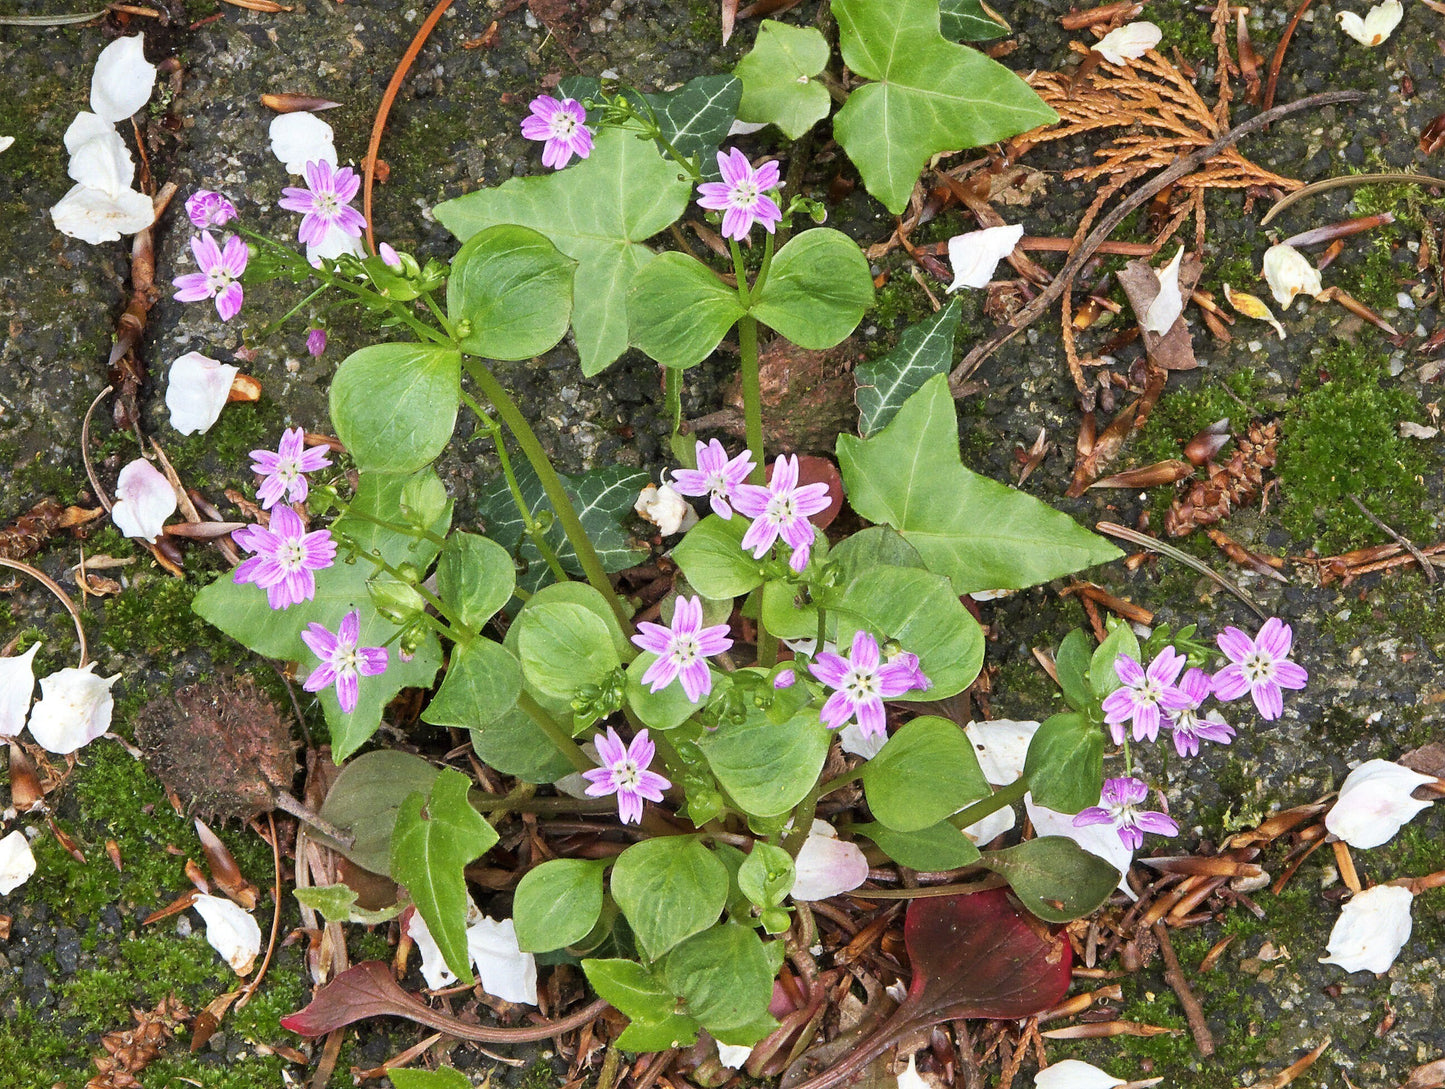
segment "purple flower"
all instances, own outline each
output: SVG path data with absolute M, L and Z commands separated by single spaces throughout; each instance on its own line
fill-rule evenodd
M 334 635 L 320 623 L 311 622 L 300 637 L 321 661 L 302 684 L 305 691 L 316 692 L 335 683 L 337 699 L 343 713 L 351 713 L 357 705 L 359 692 L 359 677 L 378 675 L 387 670 L 388 652 L 385 647 L 360 647 L 359 611 L 353 609 L 343 617 Z
M 642 675 L 641 683 L 650 685 L 650 691 L 656 693 L 679 677 L 686 696 L 693 704 L 710 694 L 712 681 L 706 658 L 727 651 L 733 644 L 726 624 L 702 628 L 702 606 L 700 597 L 678 597 L 671 628 L 649 622 L 638 622 L 639 634 L 632 637 L 634 645 L 659 656 Z
M 378 246 L 378 254 L 385 265 L 394 270 L 402 270 L 403 262 L 395 249 L 389 243 L 383 242 Z
M 726 152 L 718 151 L 718 166 L 724 181 L 699 184 L 699 205 L 705 209 L 725 211 L 720 232 L 727 238 L 741 240 L 746 239 L 755 221 L 767 231 L 772 234 L 783 216 L 780 207 L 765 193 L 778 187 L 781 176 L 776 162 L 769 162 L 754 170 L 743 153 L 735 148 Z
M 214 298 L 217 311 L 222 320 L 228 321 L 240 311 L 243 300 L 243 289 L 239 281 L 247 265 L 249 254 L 244 241 L 235 235 L 228 236 L 222 249 L 208 231 L 203 231 L 191 239 L 191 246 L 200 271 L 183 275 L 173 280 L 173 286 L 181 289 L 173 295 L 177 301 L 192 302 Z
M 1220 700 L 1231 701 L 1249 691 L 1261 715 L 1267 721 L 1277 719 L 1283 711 L 1282 688 L 1303 689 L 1309 676 L 1303 667 L 1287 659 L 1292 645 L 1292 628 L 1277 618 L 1267 619 L 1254 640 L 1237 628 L 1227 626 L 1215 641 L 1231 663 L 1213 675 L 1214 695 Z
M 541 160 L 545 166 L 557 169 L 564 168 L 574 154 L 580 159 L 587 159 L 593 147 L 593 136 L 585 126 L 586 115 L 581 103 L 571 98 L 560 101 L 545 94 L 534 99 L 529 105 L 531 115 L 523 120 L 521 126 L 522 135 L 528 139 L 545 141 Z
M 928 687 L 929 681 L 918 668 L 916 657 L 909 655 L 911 662 L 900 655 L 890 662 L 882 664 L 878 643 L 872 635 L 861 629 L 855 633 L 848 658 L 829 652 L 820 652 L 809 666 L 812 675 L 827 686 L 836 689 L 821 708 L 820 719 L 829 729 L 839 729 L 855 718 L 864 736 L 882 736 L 886 729 L 883 701 L 914 689 Z
M 251 582 L 266 590 L 269 607 L 281 610 L 315 596 L 314 571 L 330 567 L 335 561 L 337 548 L 328 530 L 307 532 L 300 516 L 288 506 L 278 506 L 271 514 L 269 528 L 256 524 L 246 526 L 232 534 L 233 540 L 245 550 L 256 554 L 239 564 L 232 575 L 236 584 Z
M 332 464 L 323 447 L 305 448 L 305 432 L 299 427 L 284 431 L 277 451 L 263 450 L 250 451 L 253 471 L 266 477 L 257 489 L 257 497 L 261 500 L 263 509 L 269 509 L 285 495 L 290 501 L 304 501 L 308 494 L 308 483 L 304 473 L 321 469 Z
M 618 799 L 619 814 L 623 823 L 639 823 L 641 818 L 644 798 L 655 802 L 662 800 L 662 791 L 671 786 L 670 780 L 647 769 L 655 754 L 655 746 L 649 739 L 647 729 L 639 730 L 629 747 L 624 745 L 613 727 L 608 727 L 606 736 L 599 734 L 593 739 L 603 766 L 581 773 L 592 785 L 585 789 L 588 796 L 600 797 L 615 793 Z
M 733 512 L 728 501 L 735 489 L 746 481 L 754 466 L 750 452 L 746 450 L 730 460 L 723 445 L 713 438 L 706 445 L 699 440 L 696 444 L 697 470 L 679 469 L 672 473 L 674 490 L 683 495 L 698 497 L 709 494 L 712 510 L 721 518 L 730 519 Z
M 328 339 L 325 329 L 316 327 L 309 330 L 306 340 L 306 346 L 309 354 L 315 357 L 320 357 L 325 351 Z
M 789 668 L 778 672 L 773 681 L 773 686 L 775 690 L 782 690 L 790 688 L 796 683 L 796 670 Z
M 187 213 L 191 221 L 196 228 L 203 230 L 222 226 L 239 215 L 235 206 L 220 193 L 207 190 L 198 190 L 184 203 Z
M 298 232 L 298 240 L 306 245 L 319 246 L 333 227 L 352 237 L 360 237 L 366 222 L 361 213 L 348 206 L 360 189 L 361 179 L 350 167 L 335 168 L 326 160 L 307 162 L 305 166 L 306 188 L 286 187 L 278 204 L 283 209 L 304 214 Z
M 1073 825 L 1077 827 L 1100 824 L 1113 824 L 1120 839 L 1132 852 L 1142 845 L 1145 831 L 1170 837 L 1179 833 L 1178 824 L 1165 813 L 1154 811 L 1141 811 L 1136 808 L 1147 797 L 1148 787 L 1141 779 L 1129 777 L 1104 780 L 1100 805 L 1084 809 L 1073 818 Z
M 1191 668 L 1184 675 L 1178 687 L 1190 700 L 1191 705 L 1171 711 L 1170 722 L 1175 748 L 1181 757 L 1195 756 L 1199 751 L 1201 739 L 1228 745 L 1235 735 L 1234 729 L 1224 721 L 1217 711 L 1211 711 L 1206 715 L 1199 715 L 1198 708 L 1213 692 L 1211 677 L 1201 669 Z
M 1123 686 L 1108 695 L 1101 704 L 1115 744 L 1122 744 L 1124 739 L 1123 723 L 1133 720 L 1133 740 L 1156 740 L 1161 721 L 1160 708 L 1171 711 L 1189 706 L 1189 698 L 1174 683 L 1186 662 L 1185 656 L 1166 646 L 1146 669 L 1128 655 L 1119 653 L 1114 662 L 1115 673 Z
M 828 484 L 820 482 L 798 487 L 798 461 L 795 455 L 776 458 L 771 479 L 767 487 L 740 483 L 734 490 L 733 505 L 738 511 L 754 520 L 741 541 L 741 548 L 752 551 L 754 558 L 762 558 L 780 536 L 794 550 L 789 564 L 795 572 L 802 572 L 807 566 L 815 533 L 807 517 L 825 510 L 830 503 Z

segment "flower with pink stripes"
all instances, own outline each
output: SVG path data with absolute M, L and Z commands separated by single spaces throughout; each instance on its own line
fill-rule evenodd
M 349 206 L 360 190 L 361 178 L 349 167 L 335 168 L 328 160 L 308 161 L 305 165 L 306 188 L 286 187 L 278 203 L 281 208 L 304 214 L 298 232 L 298 241 L 311 246 L 320 246 L 330 230 L 334 228 L 353 238 L 359 237 L 367 224 L 362 214 Z
M 177 301 L 188 302 L 214 299 L 217 312 L 224 322 L 239 314 L 243 301 L 243 288 L 239 281 L 247 266 L 249 254 L 245 241 L 234 235 L 228 236 L 222 248 L 208 231 L 202 231 L 191 239 L 191 246 L 200 271 L 183 275 L 173 280 L 173 285 L 179 289 L 174 296 Z
M 574 154 L 580 159 L 588 158 L 593 146 L 593 134 L 585 127 L 586 111 L 579 102 L 570 98 L 559 100 L 543 94 L 533 99 L 529 106 L 531 115 L 521 122 L 521 133 L 527 139 L 544 141 L 542 161 L 545 166 L 557 169 L 565 167 Z
M 1181 757 L 1195 756 L 1199 751 L 1201 739 L 1228 745 L 1235 735 L 1235 731 L 1215 710 L 1201 715 L 1198 708 L 1213 694 L 1212 678 L 1201 669 L 1191 668 L 1185 673 L 1177 687 L 1190 699 L 1190 706 L 1173 710 L 1168 717 L 1175 748 Z
M 789 564 L 795 572 L 802 572 L 807 566 L 815 533 L 808 517 L 827 509 L 831 502 L 828 485 L 822 481 L 798 487 L 799 472 L 797 455 L 778 456 L 774 464 L 772 476 L 767 486 L 739 484 L 734 491 L 733 505 L 739 512 L 754 520 L 741 541 L 741 547 L 758 559 L 766 555 L 780 536 L 794 550 Z
M 909 653 L 900 654 L 886 664 L 882 662 L 878 643 L 872 635 L 860 629 L 854 635 L 848 658 L 826 651 L 818 653 L 808 668 L 815 678 L 835 690 L 821 708 L 820 719 L 830 729 L 842 728 L 856 718 L 863 736 L 881 736 L 887 731 L 883 700 L 896 697 L 914 689 L 926 689 L 930 683 L 919 667 L 917 657 Z
M 238 584 L 252 582 L 266 590 L 268 603 L 272 609 L 282 609 L 314 598 L 316 590 L 314 572 L 331 566 L 335 560 L 337 547 L 328 530 L 307 532 L 301 517 L 289 507 L 282 505 L 271 511 L 269 528 L 254 523 L 238 530 L 231 536 L 237 545 L 255 554 L 238 565 L 233 574 L 233 581 Z
M 332 465 L 323 447 L 305 448 L 305 432 L 299 428 L 285 429 L 277 451 L 263 450 L 250 451 L 253 471 L 265 477 L 257 491 L 257 497 L 261 500 L 263 509 L 269 509 L 284 496 L 294 502 L 305 501 L 309 491 L 305 474 Z
M 696 470 L 680 469 L 672 472 L 672 487 L 681 495 L 696 497 L 709 495 L 712 509 L 720 518 L 730 519 L 733 511 L 728 501 L 734 490 L 746 481 L 755 466 L 747 449 L 729 460 L 725 447 L 716 438 L 706 443 L 696 441 Z
M 1277 618 L 1272 617 L 1265 621 L 1257 637 L 1253 639 L 1239 629 L 1229 626 L 1216 638 L 1217 645 L 1231 662 L 1213 675 L 1214 696 L 1228 702 L 1250 693 L 1262 717 L 1268 721 L 1279 718 L 1283 710 L 1282 688 L 1301 690 L 1307 682 L 1308 674 L 1304 668 L 1288 659 L 1292 644 L 1292 628 Z
M 1085 808 L 1073 818 L 1073 825 L 1077 827 L 1100 824 L 1113 824 L 1122 843 L 1131 850 L 1136 850 L 1142 845 L 1145 832 L 1169 836 L 1178 835 L 1179 829 L 1177 823 L 1165 813 L 1154 811 L 1141 811 L 1136 807 L 1147 798 L 1148 788 L 1146 783 L 1136 777 L 1105 779 L 1101 794 L 1100 806 Z
M 638 623 L 639 633 L 631 638 L 635 645 L 658 656 L 643 674 L 641 683 L 650 685 L 650 692 L 658 692 L 678 678 L 689 701 L 697 704 L 710 693 L 713 680 L 705 658 L 728 651 L 733 644 L 726 624 L 702 627 L 703 615 L 701 597 L 678 597 L 671 628 L 645 621 Z
M 1120 653 L 1115 659 L 1114 670 L 1122 685 L 1103 700 L 1102 707 L 1115 745 L 1124 742 L 1124 723 L 1133 720 L 1132 735 L 1135 741 L 1156 740 L 1161 721 L 1161 710 L 1174 711 L 1189 706 L 1191 700 L 1174 684 L 1186 662 L 1186 657 L 1167 645 L 1146 669 L 1130 655 Z
M 704 183 L 698 186 L 698 203 L 702 208 L 724 212 L 720 231 L 724 237 L 741 241 L 747 237 L 754 223 L 758 223 L 771 235 L 782 218 L 782 211 L 774 200 L 766 194 L 780 185 L 780 173 L 777 163 L 770 161 L 755 169 L 741 151 L 736 148 L 718 152 L 717 161 L 723 181 Z
M 647 769 L 655 755 L 655 745 L 649 738 L 647 729 L 640 729 L 630 745 L 625 746 L 614 728 L 608 727 L 606 735 L 596 734 L 594 740 L 602 766 L 581 773 L 592 785 L 586 788 L 587 796 L 600 797 L 616 793 L 618 802 L 619 815 L 623 823 L 640 823 L 644 799 L 658 802 L 663 799 L 662 791 L 671 786 L 671 782 L 661 775 Z
M 340 709 L 346 714 L 354 711 L 359 700 L 359 677 L 379 675 L 387 669 L 389 651 L 384 647 L 360 647 L 359 610 L 352 610 L 343 617 L 334 634 L 321 624 L 313 622 L 300 635 L 301 639 L 321 661 L 302 684 L 305 691 L 315 692 L 334 684 Z
M 187 199 L 185 206 L 188 216 L 195 227 L 202 230 L 222 226 L 239 215 L 235 207 L 222 193 L 206 190 L 198 190 Z

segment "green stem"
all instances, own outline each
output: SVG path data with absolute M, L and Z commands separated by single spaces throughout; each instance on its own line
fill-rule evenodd
M 774 254 L 774 237 L 773 233 L 766 233 L 764 240 L 764 252 L 759 271 L 750 289 L 750 294 L 753 298 L 760 294 L 769 274 Z
M 777 663 L 778 639 L 764 628 L 760 618 L 758 629 L 758 640 L 757 644 L 758 664 L 765 669 L 771 669 Z
M 359 510 L 338 496 L 333 496 L 332 500 L 345 517 L 351 517 L 413 538 L 426 540 L 440 548 L 446 546 L 447 542 L 446 538 L 431 531 L 408 524 L 382 519 Z
M 597 767 L 596 763 L 588 758 L 566 730 L 529 694 L 524 690 L 518 694 L 517 706 L 532 719 L 564 757 L 580 772 L 591 770 Z
M 967 807 L 948 819 L 951 824 L 960 829 L 966 828 L 994 812 L 1021 799 L 1029 789 L 1028 777 L 1022 776 L 1013 783 L 999 789 L 990 796 Z
M 848 785 L 862 777 L 862 766 L 855 770 L 823 783 L 818 789 L 818 797 L 823 797 Z
M 682 422 L 682 404 L 681 400 L 682 382 L 682 371 L 675 367 L 664 367 L 665 393 L 665 403 L 671 422 L 670 447 L 674 445 L 672 441 L 680 434 Z
M 464 646 L 477 634 L 436 595 L 418 581 L 414 581 L 398 568 L 385 559 L 378 551 L 357 549 L 356 554 L 365 559 L 375 567 L 411 588 L 446 621 L 446 631 L 438 634 L 444 634 L 455 642 Z
M 474 357 L 464 357 L 464 364 L 487 398 L 494 406 L 536 473 L 589 581 L 603 596 L 616 616 L 624 632 L 632 631 L 630 614 L 613 588 L 602 564 L 561 481 L 532 429 L 511 397 L 482 362 Z
M 754 463 L 749 482 L 760 486 L 765 484 L 765 467 L 762 426 L 760 376 L 756 319 L 749 315 L 739 320 L 740 372 L 744 409 L 746 441 Z
M 824 793 L 823 788 L 824 784 L 816 783 L 805 797 L 793 810 L 791 831 L 785 836 L 782 846 L 795 860 L 808 837 L 814 817 L 818 798 Z
M 324 283 L 300 301 L 290 310 L 280 318 L 266 326 L 262 331 L 263 336 L 270 335 L 274 333 L 312 301 L 329 289 L 331 285 Z
M 426 292 L 420 295 L 430 311 L 450 338 L 455 340 L 456 336 L 454 325 L 447 316 L 435 302 L 430 292 Z
M 556 580 L 560 582 L 568 581 L 568 577 L 551 542 L 547 540 L 545 531 L 535 517 L 521 489 L 512 466 L 510 455 L 505 446 L 501 428 L 469 393 L 462 391 L 462 399 L 474 413 L 492 438 L 509 491 L 524 525 L 524 530 L 548 566 Z

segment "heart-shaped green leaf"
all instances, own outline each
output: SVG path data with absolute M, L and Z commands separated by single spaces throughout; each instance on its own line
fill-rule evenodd
M 749 123 L 774 123 L 791 140 L 797 140 L 817 122 L 827 116 L 830 106 L 830 97 L 825 86 L 814 78 L 822 72 L 831 56 L 827 41 L 815 27 L 795 27 L 773 20 L 763 20 L 753 49 L 738 62 L 735 72 L 744 87 L 737 118 Z
M 856 243 L 843 233 L 829 228 L 814 228 L 792 238 L 776 255 L 769 274 L 750 304 L 750 313 L 760 322 L 776 331 L 801 348 L 820 350 L 833 347 L 851 334 L 875 297 L 867 260 Z
M 527 359 L 549 350 L 560 341 L 571 321 L 575 261 L 558 251 L 547 237 L 524 226 L 498 225 L 478 232 L 464 244 L 452 262 L 447 285 L 447 313 L 452 322 L 466 321 L 468 329 L 459 341 L 463 351 L 472 355 L 503 360 Z
M 416 343 L 375 344 L 352 353 L 337 369 L 330 390 L 330 412 L 337 434 L 361 469 L 400 473 L 418 470 L 438 457 L 453 433 L 460 393 L 460 353 L 451 348 Z

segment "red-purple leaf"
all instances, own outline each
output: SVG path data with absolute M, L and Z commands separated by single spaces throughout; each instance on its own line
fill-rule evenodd
M 406 1018 L 463 1040 L 490 1043 L 517 1043 L 544 1040 L 587 1024 L 607 1008 L 607 1003 L 599 1001 L 566 1018 L 516 1029 L 490 1028 L 469 1024 L 433 1009 L 398 985 L 385 961 L 368 961 L 347 970 L 316 991 L 311 1002 L 302 1010 L 280 1020 L 284 1028 L 303 1036 L 319 1036 L 368 1017 L 393 1016 Z

